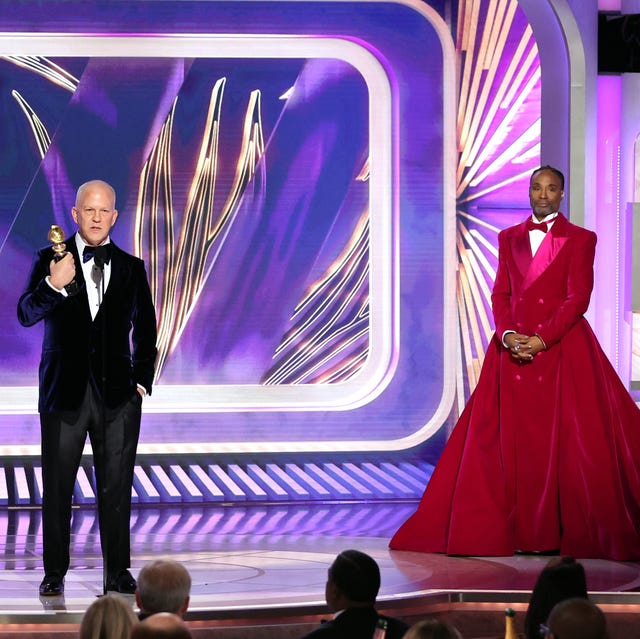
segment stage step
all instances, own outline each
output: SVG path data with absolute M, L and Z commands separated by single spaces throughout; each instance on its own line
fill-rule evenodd
M 135 467 L 132 497 L 133 504 L 252 502 L 298 501 L 391 500 L 420 498 L 434 467 L 425 462 L 383 462 L 361 461 L 304 463 L 284 462 L 211 464 L 195 463 L 191 460 L 183 462 L 139 464 Z M 43 485 L 40 465 L 26 464 L 0 467 L 0 506 L 23 507 L 37 506 L 42 503 Z M 82 465 L 79 470 L 74 493 L 74 502 L 76 506 L 95 505 L 96 495 L 95 473 L 92 465 Z

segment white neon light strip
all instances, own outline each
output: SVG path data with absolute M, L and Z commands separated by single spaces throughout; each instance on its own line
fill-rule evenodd
M 358 375 L 340 384 L 306 385 L 157 385 L 152 396 L 145 403 L 145 411 L 153 413 L 212 412 L 246 410 L 345 410 L 364 405 L 380 394 L 391 379 L 396 361 L 393 332 L 397 326 L 397 290 L 393 285 L 397 267 L 393 250 L 393 179 L 391 87 L 386 72 L 378 60 L 362 46 L 349 40 L 315 37 L 311 38 L 285 35 L 232 35 L 212 36 L 190 35 L 112 36 L 0 33 L 1 49 L 20 56 L 35 55 L 78 57 L 179 57 L 248 59 L 271 58 L 327 58 L 340 59 L 355 68 L 366 82 L 369 91 L 370 145 L 370 254 L 375 264 L 370 273 L 370 353 Z M 0 387 L 0 414 L 34 414 L 37 403 L 35 387 Z

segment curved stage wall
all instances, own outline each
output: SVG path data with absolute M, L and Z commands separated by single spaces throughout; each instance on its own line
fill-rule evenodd
M 116 243 L 145 260 L 158 313 L 160 354 L 154 394 L 145 401 L 137 482 L 141 494 L 188 501 L 195 490 L 206 500 L 233 499 L 232 483 L 248 478 L 286 498 L 340 498 L 340 485 L 350 499 L 370 498 L 359 482 L 377 498 L 416 498 L 435 461 L 451 425 L 475 384 L 492 328 L 489 297 L 496 266 L 497 231 L 527 216 L 527 177 L 553 143 L 545 139 L 544 62 L 538 55 L 539 40 L 561 39 L 569 21 L 561 12 L 545 34 L 529 2 L 483 2 L 450 2 L 167 2 L 96 5 L 79 2 L 45 3 L 3 2 L 0 17 L 0 229 L 3 306 L 0 310 L 0 450 L 5 459 L 0 504 L 39 504 L 37 380 L 41 327 L 20 328 L 14 311 L 35 250 L 44 245 L 51 223 L 73 232 L 70 214 L 76 187 L 85 180 L 102 177 L 116 187 L 120 216 L 112 237 Z M 92 469 L 86 466 L 76 491 L 80 503 L 91 503 Z M 564 155 L 588 137 L 572 124 L 564 142 Z M 631 350 L 631 333 L 619 333 L 622 354 Z M 629 260 L 617 253 L 621 273 Z

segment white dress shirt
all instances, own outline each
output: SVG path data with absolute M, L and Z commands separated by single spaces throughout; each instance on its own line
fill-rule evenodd
M 84 263 L 83 258 L 83 252 L 86 245 L 78 232 L 75 237 L 85 280 L 88 299 L 92 319 L 95 319 L 101 303 L 103 295 L 103 289 L 106 292 L 110 279 L 111 269 L 111 261 L 103 265 L 103 272 L 96 266 L 93 258 Z M 111 241 L 108 237 L 103 244 L 107 244 Z M 102 285 L 102 277 L 104 274 L 104 289 Z
M 535 256 L 535 255 L 546 235 L 544 231 L 537 229 L 529 230 L 529 237 L 532 255 Z M 545 222 L 547 225 L 547 233 L 549 232 L 558 214 L 558 212 L 546 216 L 541 222 Z M 532 215 L 532 221 L 536 223 L 540 222 Z

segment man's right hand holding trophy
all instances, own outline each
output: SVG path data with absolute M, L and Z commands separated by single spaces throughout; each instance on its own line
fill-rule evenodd
M 76 270 L 74 258 L 72 254 L 66 251 L 65 236 L 64 232 L 58 225 L 52 225 L 48 234 L 48 238 L 53 244 L 54 257 L 50 264 L 50 276 L 49 281 L 52 286 L 59 290 L 65 289 L 68 295 L 75 295 L 78 291 L 78 285 L 75 279 Z

